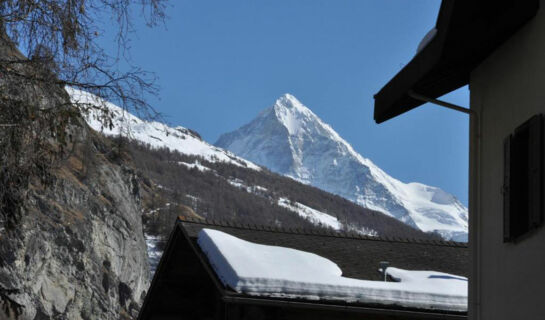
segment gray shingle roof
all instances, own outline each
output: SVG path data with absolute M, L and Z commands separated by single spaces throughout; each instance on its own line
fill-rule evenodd
M 222 231 L 245 240 L 261 244 L 288 247 L 314 253 L 329 259 L 339 265 L 345 277 L 372 280 L 380 280 L 380 275 L 378 271 L 380 261 L 388 261 L 390 265 L 399 268 L 413 270 L 431 270 L 460 275 L 467 277 L 469 272 L 469 252 L 466 244 L 452 242 L 430 241 L 390 238 L 380 238 L 361 236 L 354 234 L 322 232 L 299 230 L 236 225 L 228 222 L 184 219 L 178 222 L 192 240 L 195 241 L 199 231 L 204 228 L 208 228 Z
M 405 308 L 394 305 L 378 305 L 324 300 L 314 301 L 291 299 L 254 297 L 234 292 L 222 285 L 196 242 L 198 234 L 204 227 L 222 231 L 242 239 L 262 244 L 288 247 L 315 253 L 331 260 L 338 264 L 346 277 L 381 281 L 378 269 L 380 261 L 389 261 L 391 266 L 415 270 L 432 270 L 467 276 L 469 267 L 469 258 L 467 245 L 459 243 L 391 238 L 376 238 L 343 233 L 321 232 L 306 230 L 284 229 L 259 226 L 240 225 L 225 221 L 211 221 L 180 218 L 170 237 L 139 315 L 138 319 L 145 320 L 159 318 L 176 318 L 182 315 L 187 318 L 195 319 L 224 317 L 232 308 L 239 307 L 247 311 L 254 308 L 270 314 L 272 318 L 298 319 L 302 318 L 315 319 L 410 319 L 467 319 L 466 313 Z

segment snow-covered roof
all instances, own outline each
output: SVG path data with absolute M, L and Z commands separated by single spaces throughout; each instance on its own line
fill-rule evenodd
M 446 273 L 433 271 L 413 271 L 390 267 L 386 271 L 396 282 L 373 281 L 344 277 L 341 268 L 333 261 L 313 253 L 284 247 L 259 244 L 247 241 L 218 230 L 203 228 L 198 235 L 198 243 L 219 278 L 225 286 L 239 293 L 255 296 L 333 301 L 355 303 L 393 305 L 410 308 L 464 312 L 467 308 L 467 278 Z M 364 255 L 359 259 L 367 259 Z
M 276 246 L 291 248 L 290 252 L 305 252 L 304 256 L 310 255 L 317 266 L 309 266 L 315 268 L 322 264 L 328 267 L 318 269 L 316 276 L 345 279 L 343 285 L 350 287 L 350 282 L 375 284 L 384 278 L 378 270 L 380 261 L 389 261 L 394 268 L 388 268 L 389 277 L 401 280 L 402 287 L 421 287 L 422 280 L 431 285 L 456 280 L 463 286 L 464 278 L 453 274 L 467 276 L 469 272 L 469 255 L 467 244 L 441 241 L 365 235 L 354 231 L 312 230 L 299 229 L 294 226 L 267 226 L 236 222 L 232 220 L 210 220 L 187 217 L 179 217 L 160 262 L 140 313 L 140 319 L 151 319 L 153 315 L 163 315 L 176 316 L 180 315 L 179 301 L 187 301 L 191 295 L 191 312 L 202 313 L 211 318 L 224 310 L 220 307 L 234 303 L 244 308 L 250 304 L 264 312 L 274 310 L 287 317 L 304 317 L 310 319 L 325 310 L 336 320 L 351 316 L 376 318 L 382 316 L 394 319 L 421 318 L 440 320 L 466 319 L 464 306 L 456 309 L 451 302 L 452 294 L 443 297 L 448 309 L 442 309 L 441 304 L 436 301 L 432 309 L 424 309 L 430 304 L 424 300 L 430 292 L 408 292 L 410 297 L 419 296 L 424 307 L 403 307 L 407 304 L 397 301 L 403 298 L 403 291 L 397 291 L 396 300 L 389 300 L 388 305 L 382 301 L 366 303 L 364 299 L 350 299 L 342 295 L 336 301 L 324 296 L 307 296 L 266 294 L 257 296 L 251 293 L 235 291 L 220 280 L 219 275 L 211 266 L 211 260 L 199 244 L 204 238 L 198 239 L 202 230 L 211 229 L 255 245 Z M 254 266 L 260 253 L 254 254 L 243 246 L 234 247 L 246 252 L 247 258 L 242 252 L 234 251 Z M 288 270 L 283 267 L 275 273 L 284 276 Z M 431 292 L 433 298 L 441 297 L 441 293 Z M 219 248 L 216 243 L 211 242 L 210 249 Z M 196 290 L 205 295 L 193 295 Z M 295 283 L 293 287 L 301 287 L 301 283 Z M 395 282 L 387 285 L 400 287 Z M 336 288 L 329 283 L 328 290 Z M 434 270 L 421 272 L 408 270 Z M 238 287 L 235 281 L 232 287 Z M 229 279 L 229 273 L 224 278 Z
M 418 45 L 416 54 L 417 53 L 418 53 L 428 45 L 433 39 L 437 33 L 437 29 L 434 27 L 427 33 L 426 34 Z

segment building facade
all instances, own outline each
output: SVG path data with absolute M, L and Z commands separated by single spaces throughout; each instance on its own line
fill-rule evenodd
M 505 139 L 516 131 L 518 127 L 534 116 L 545 113 L 545 12 L 540 8 L 534 17 L 488 56 L 470 75 L 470 105 L 477 115 L 471 126 L 470 161 L 471 165 L 470 186 L 470 245 L 472 253 L 472 275 L 470 285 L 470 319 L 545 319 L 545 244 L 545 229 L 541 227 L 531 230 L 512 241 L 503 238 L 507 222 L 505 218 L 507 190 L 502 190 L 506 182 Z M 530 199 L 521 199 L 523 203 L 529 204 Z M 516 215 L 522 215 L 524 210 L 517 210 Z M 542 172 L 539 183 L 544 184 Z M 527 190 L 528 194 L 538 190 Z M 545 197 L 540 194 L 541 202 Z M 541 0 L 541 7 L 545 5 Z M 543 206 L 538 210 L 543 211 Z
M 544 133 L 545 95 L 545 13 L 542 8 L 545 4 L 543 0 L 509 1 L 465 1 L 443 0 L 436 24 L 435 37 L 420 50 L 410 63 L 385 85 L 375 96 L 375 120 L 380 123 L 428 102 L 467 113 L 470 117 L 469 228 L 469 243 L 471 255 L 471 267 L 469 291 L 469 319 L 481 320 L 516 319 L 545 319 L 545 272 L 545 232 L 543 225 L 545 206 L 545 138 Z M 468 83 L 470 91 L 470 107 L 453 105 L 437 98 Z

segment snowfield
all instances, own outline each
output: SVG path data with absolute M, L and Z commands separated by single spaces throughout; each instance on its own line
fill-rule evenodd
M 309 221 L 315 225 L 324 227 L 328 227 L 338 231 L 344 229 L 368 236 L 378 236 L 378 232 L 369 228 L 352 226 L 351 224 L 344 225 L 335 217 L 326 213 L 317 210 L 298 202 L 293 202 L 286 198 L 281 197 L 277 201 L 278 205 L 298 214 L 301 217 Z
M 298 202 L 290 202 L 290 200 L 286 198 L 278 198 L 278 205 L 298 214 L 301 217 L 312 222 L 313 224 L 327 227 L 331 228 L 335 230 L 339 230 L 342 228 L 342 224 L 338 220 L 337 218 L 326 213 L 321 212 Z
M 120 107 L 112 103 L 105 101 L 90 93 L 72 88 L 66 86 L 65 90 L 69 93 L 72 103 L 77 104 L 81 110 L 89 109 L 84 114 L 85 119 L 91 128 L 106 135 L 115 136 L 119 135 L 148 144 L 154 148 L 165 148 L 185 154 L 199 156 L 210 162 L 222 161 L 260 171 L 260 167 L 227 151 L 209 144 L 186 128 L 180 126 L 173 128 L 159 122 L 153 121 L 145 121 L 127 112 Z M 112 116 L 112 126 L 104 126 L 102 120 L 107 115 Z
M 256 244 L 235 237 L 220 231 L 209 229 L 202 229 L 198 236 L 198 243 L 224 285 L 239 293 L 256 296 L 316 300 L 339 301 L 354 303 L 370 303 L 433 310 L 456 311 L 462 312 L 467 311 L 467 278 L 434 271 L 412 271 L 389 267 L 386 271 L 396 282 L 370 281 L 343 277 L 341 269 L 333 262 L 316 254 L 288 248 Z

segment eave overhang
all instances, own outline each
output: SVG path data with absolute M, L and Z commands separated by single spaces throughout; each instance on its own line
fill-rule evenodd
M 509 0 L 475 0 L 471 1 L 455 0 L 443 0 L 440 9 L 436 25 L 437 32 L 431 41 L 393 78 L 374 96 L 375 100 L 374 119 L 378 124 L 419 106 L 425 103 L 409 96 L 408 92 L 412 91 L 430 98 L 437 98 L 469 83 L 469 77 L 472 70 L 535 15 L 539 7 L 539 0 L 527 0 L 523 1 Z

